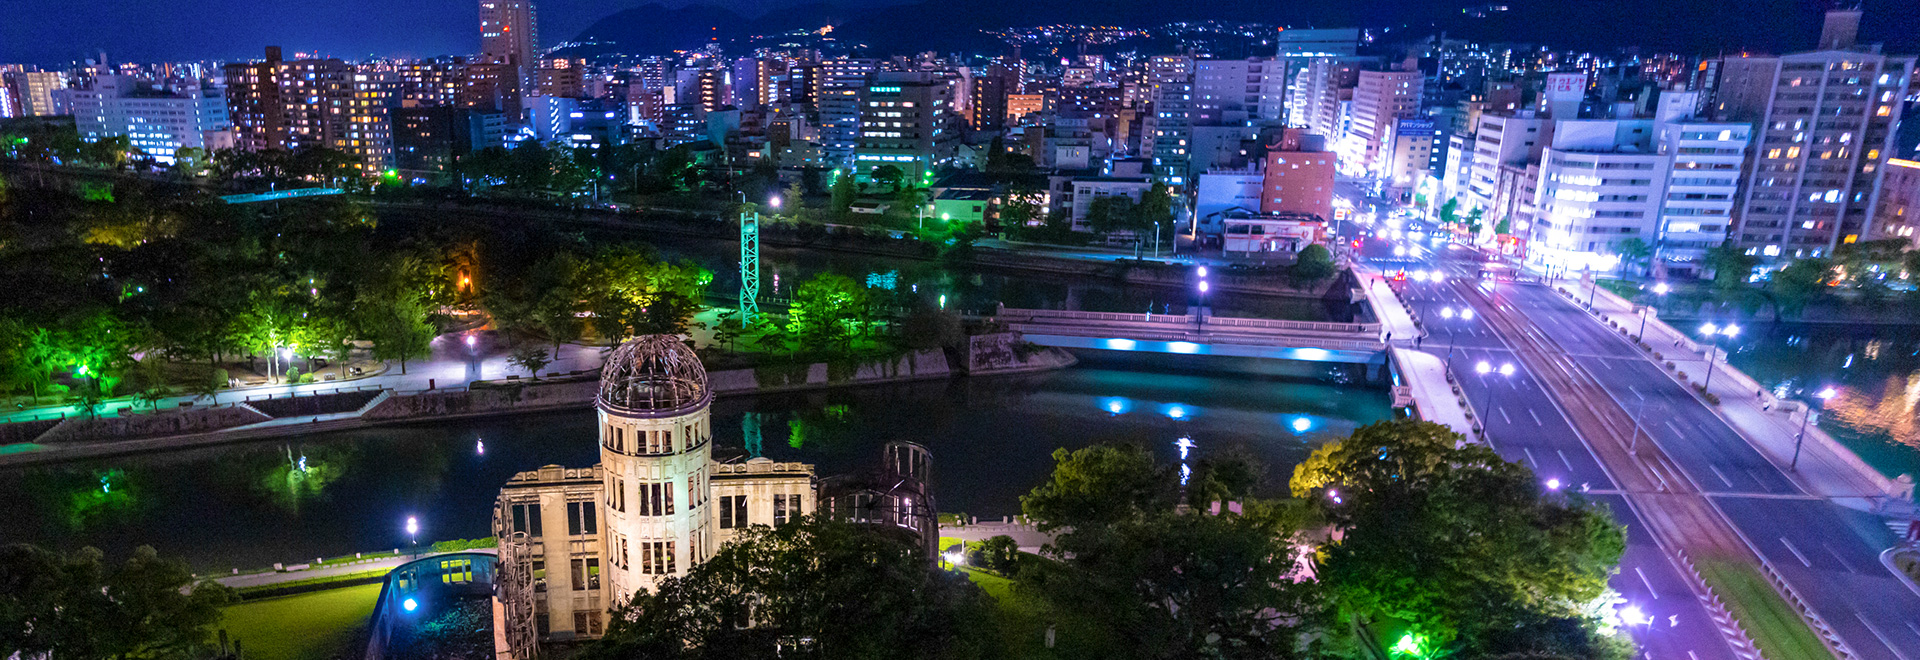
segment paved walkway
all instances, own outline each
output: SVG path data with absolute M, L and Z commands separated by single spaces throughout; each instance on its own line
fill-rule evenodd
M 1460 400 L 1452 384 L 1447 379 L 1446 365 L 1440 357 L 1418 350 L 1396 347 L 1389 349 L 1404 387 L 1408 387 L 1413 397 L 1416 409 L 1421 419 L 1440 423 L 1469 438 L 1477 438 L 1476 427 Z
M 1018 522 L 1002 522 L 991 521 L 968 525 L 949 526 L 943 525 L 940 529 L 939 536 L 957 538 L 970 544 L 997 536 L 1004 535 L 1013 538 L 1021 551 L 1033 553 L 1038 553 L 1042 545 L 1051 541 L 1051 535 L 1037 531 L 1032 525 Z
M 1858 509 L 1881 511 L 1889 495 L 1901 500 L 1896 483 L 1868 465 L 1813 424 L 1805 425 L 1806 433 L 1796 469 L 1789 470 L 1804 416 L 1804 405 L 1797 401 L 1781 401 L 1744 373 L 1726 364 L 1724 351 L 1716 351 L 1710 391 L 1722 401 L 1714 410 L 1764 455 L 1809 492 Z M 1705 380 L 1707 369 L 1705 347 L 1657 318 L 1649 318 L 1645 324 L 1647 343 L 1696 383 Z M 1574 300 L 1581 303 L 1591 294 L 1596 312 L 1638 334 L 1643 319 L 1628 301 L 1601 287 L 1596 293 L 1585 283 L 1564 279 L 1560 286 L 1574 292 Z M 1910 503 L 1890 512 L 1911 511 Z M 1911 503 L 1910 491 L 1903 498 Z

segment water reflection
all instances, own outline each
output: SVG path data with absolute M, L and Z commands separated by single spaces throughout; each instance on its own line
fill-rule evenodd
M 1884 474 L 1920 473 L 1920 327 L 1783 325 L 1753 336 L 1736 348 L 1731 361 L 1776 395 L 1811 403 L 1822 410 L 1818 424 Z M 1822 406 L 1814 394 L 1830 386 L 1837 393 Z
M 395 522 L 414 514 L 434 523 L 421 542 L 488 535 L 491 504 L 501 485 L 516 472 L 546 465 L 589 466 L 598 459 L 592 411 L 579 410 L 517 417 L 463 420 L 335 433 L 288 442 L 254 443 L 125 458 L 0 471 L 0 499 L 11 507 L 0 519 L 0 543 L 28 541 L 61 548 L 95 545 L 115 556 L 147 543 L 208 573 L 406 546 L 408 539 Z M 1384 390 L 1328 384 L 1322 366 L 1252 359 L 1086 352 L 1081 366 L 1060 372 L 719 399 L 713 409 L 716 455 L 724 459 L 757 456 L 814 463 L 823 475 L 866 467 L 881 444 L 898 438 L 926 444 L 934 454 L 941 509 L 994 518 L 1019 513 L 1019 498 L 1051 472 L 1053 450 L 1109 441 L 1136 442 L 1174 459 L 1179 438 L 1189 438 L 1195 454 L 1238 450 L 1261 459 L 1277 481 L 1314 446 L 1389 415 Z

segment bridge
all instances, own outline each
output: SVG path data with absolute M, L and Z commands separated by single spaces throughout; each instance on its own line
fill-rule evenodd
M 1360 364 L 1381 364 L 1387 347 L 1380 323 L 1310 322 L 1210 316 L 1204 308 L 1181 315 L 1117 313 L 1008 308 L 1002 307 L 992 317 L 1024 335 L 1028 341 L 1045 346 L 1185 354 L 1253 357 Z

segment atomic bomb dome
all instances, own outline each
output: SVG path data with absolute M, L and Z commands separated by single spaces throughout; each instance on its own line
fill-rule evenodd
M 597 400 L 598 407 L 610 413 L 632 417 L 666 417 L 685 414 L 708 405 L 712 397 L 706 373 L 696 353 L 675 335 L 647 335 L 627 341 L 615 350 L 603 367 Z

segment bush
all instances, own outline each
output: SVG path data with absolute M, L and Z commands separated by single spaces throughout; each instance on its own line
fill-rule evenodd
M 299 375 L 298 382 L 304 384 L 309 384 L 315 382 L 315 373 L 305 373 Z
M 1000 535 L 969 545 L 966 553 L 967 563 L 975 567 L 982 568 L 1006 575 L 1011 575 L 1017 566 L 1019 552 L 1015 540 L 1005 535 Z
M 493 549 L 499 546 L 494 538 L 479 538 L 477 539 L 460 539 L 435 542 L 432 547 L 434 552 L 454 552 L 481 549 Z
M 1667 371 L 1673 371 L 1673 360 L 1667 360 Z M 1655 353 L 1654 358 L 1658 358 L 1661 356 L 1657 353 Z
M 290 383 L 297 382 L 300 375 L 300 371 L 298 367 L 290 366 L 285 370 L 284 379 Z

